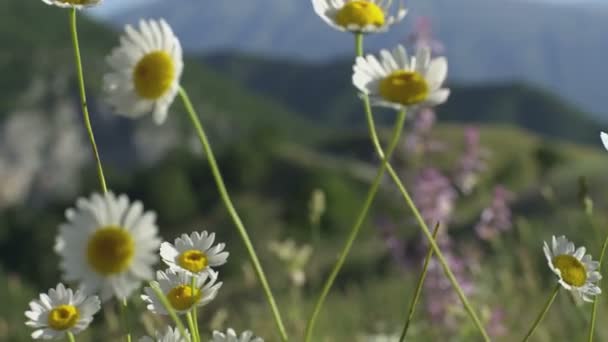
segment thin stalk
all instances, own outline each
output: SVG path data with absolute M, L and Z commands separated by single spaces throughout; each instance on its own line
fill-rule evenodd
M 69 331 L 67 331 L 66 334 L 68 338 L 68 341 L 71 342 L 75 342 L 75 337 L 73 333 Z
M 199 342 L 199 340 L 196 335 L 196 331 L 195 324 L 192 313 L 195 310 L 191 310 L 191 311 L 187 313 L 187 319 L 189 327 L 190 332 L 191 334 L 192 342 Z
M 542 310 L 536 319 L 526 335 L 523 339 L 522 341 L 525 342 L 529 340 L 529 339 L 533 334 L 538 326 L 545 316 L 556 297 L 558 293 L 561 286 L 559 283 L 558 283 L 545 304 Z
M 195 305 L 191 308 L 193 322 L 194 324 L 194 328 L 193 333 L 195 336 L 195 341 L 200 342 L 200 336 L 198 324 L 197 311 L 197 306 Z M 192 276 L 191 284 L 191 288 L 194 294 L 194 290 L 196 287 L 196 277 Z
M 442 267 L 445 274 L 448 278 L 469 316 L 483 337 L 485 341 L 490 341 L 490 338 L 477 315 L 457 281 L 438 246 L 432 237 L 431 233 L 427 225 L 405 187 L 401 181 L 397 173 L 389 163 L 387 166 L 387 171 L 397 186 L 403 198 L 412 211 L 419 226 L 422 232 L 428 240 Z M 369 101 L 369 97 L 364 95 L 363 98 L 367 122 L 372 142 L 379 157 L 385 160 L 385 154 L 379 140 L 375 126 L 371 105 Z M 360 57 L 363 51 L 362 44 L 362 38 L 356 37 L 356 47 L 357 53 Z
M 422 271 L 418 280 L 414 296 L 410 304 L 407 317 L 400 338 L 400 342 L 404 342 L 409 327 L 415 311 L 415 308 L 419 300 L 420 295 L 422 291 L 423 284 L 425 280 L 428 269 L 428 265 L 433 254 L 433 249 L 429 246 L 424 262 Z M 439 230 L 440 225 L 439 221 L 435 226 L 433 233 L 433 239 L 436 239 L 437 234 Z
M 177 327 L 180 332 L 181 336 L 185 339 L 187 338 L 186 330 L 181 319 L 177 315 L 177 314 L 171 305 L 167 298 L 159 287 L 158 283 L 154 281 L 149 281 L 149 285 L 156 295 L 160 300 L 163 306 L 173 320 Z M 194 342 L 191 337 L 188 341 Z
M 315 323 L 325 300 L 338 274 L 346 259 L 364 221 L 382 181 L 388 164 L 388 160 L 394 151 L 400 139 L 406 115 L 406 111 L 401 111 L 398 115 L 394 128 L 390 144 L 387 153 L 387 158 L 384 159 L 379 169 L 367 194 L 363 207 L 359 210 L 359 214 L 352 228 L 345 244 L 333 269 L 328 278 L 316 303 L 312 314 L 307 324 L 305 339 L 306 342 L 311 341 Z
M 72 8 L 70 11 L 70 26 L 75 59 L 76 69 L 79 85 L 79 89 L 83 118 L 88 135 L 94 157 L 96 161 L 98 177 L 103 193 L 108 192 L 101 161 L 95 139 L 90 119 L 87 102 L 84 78 L 77 31 L 76 13 L 76 9 Z
M 266 277 L 250 239 L 248 234 L 232 202 L 225 185 L 210 144 L 197 114 L 185 90 L 180 87 L 179 93 L 191 121 L 196 131 L 205 153 L 219 192 L 225 206 L 228 211 L 247 250 L 257 276 L 263 288 L 267 300 L 271 308 L 276 325 L 283 341 L 287 341 L 288 337 L 282 321 L 281 315 L 277 306 Z
M 128 314 L 128 303 L 126 298 L 119 302 L 118 304 L 120 308 L 120 314 L 123 327 L 125 330 L 125 338 L 127 342 L 131 342 L 130 323 L 129 325 Z
M 600 297 L 596 296 L 593 301 L 592 312 L 589 331 L 588 340 L 589 342 L 593 341 L 595 330 L 595 324 L 597 312 L 597 308 Z M 608 245 L 608 236 L 605 237 L 602 248 L 599 261 L 599 265 L 598 269 L 601 274 L 601 267 L 602 267 L 605 255 Z M 601 285 L 601 279 L 598 283 L 601 289 L 600 283 Z

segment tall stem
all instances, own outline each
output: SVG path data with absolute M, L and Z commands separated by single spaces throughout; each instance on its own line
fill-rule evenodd
M 470 304 L 467 298 L 448 265 L 446 260 L 432 236 L 430 230 L 400 179 L 398 175 L 390 164 L 387 164 L 387 171 L 397 186 L 400 193 L 403 198 L 412 211 L 419 226 L 422 232 L 428 240 L 433 251 L 436 255 L 443 269 L 445 274 L 448 278 L 469 316 L 483 337 L 485 341 L 490 341 L 490 338 L 473 308 Z M 384 159 L 385 154 L 379 140 L 376 130 L 370 103 L 368 96 L 363 96 L 364 104 L 368 126 L 372 142 L 379 157 Z M 356 35 L 356 49 L 358 56 L 362 56 L 363 52 L 362 41 L 362 36 Z
M 84 77 L 78 39 L 76 17 L 76 9 L 72 8 L 70 11 L 70 26 L 75 59 L 76 69 L 79 85 L 79 89 L 83 118 L 90 142 L 93 154 L 96 161 L 98 177 L 103 194 L 107 192 L 107 187 L 102 165 L 90 120 L 86 95 Z
M 306 330 L 305 341 L 307 342 L 311 341 L 315 323 L 325 300 L 339 272 L 345 261 L 365 219 L 377 192 L 382 181 L 388 164 L 388 160 L 394 151 L 399 141 L 405 120 L 406 115 L 406 111 L 401 111 L 398 115 L 394 128 L 390 144 L 387 153 L 387 158 L 384 159 L 377 173 L 369 190 L 363 206 L 359 212 L 359 214 L 335 265 L 330 274 L 315 305 L 313 312 L 308 322 Z
M 596 296 L 593 302 L 591 319 L 588 337 L 588 341 L 591 342 L 593 341 L 595 330 L 595 324 L 597 313 L 597 309 L 598 303 L 601 297 Z M 608 236 L 605 237 L 599 261 L 599 266 L 598 270 L 599 270 L 601 274 L 601 267 L 602 267 L 605 255 L 608 245 Z M 598 282 L 598 286 L 600 286 L 601 280 Z
M 431 258 L 433 254 L 433 250 L 430 246 L 425 258 L 423 266 L 417 285 L 414 296 L 410 305 L 405 323 L 400 338 L 400 342 L 405 341 L 405 337 L 406 335 L 412 319 L 419 299 L 426 276 L 428 270 L 428 266 Z M 439 230 L 440 224 L 439 221 L 435 227 L 433 233 L 433 239 L 435 239 Z
M 225 206 L 229 213 L 248 252 L 251 261 L 255 270 L 257 277 L 261 284 L 273 314 L 274 319 L 283 341 L 287 341 L 288 337 L 282 321 L 281 315 L 277 306 L 263 270 L 248 234 L 230 198 L 209 142 L 202 125 L 185 90 L 180 87 L 179 93 L 204 150 L 219 192 Z
M 522 341 L 525 342 L 529 340 L 529 339 L 533 334 L 538 326 L 545 316 L 551 306 L 557 295 L 561 286 L 559 283 L 558 283 L 545 304 L 542 310 L 537 317 L 526 335 L 523 339 Z
M 118 303 L 119 307 L 122 324 L 125 330 L 125 338 L 126 342 L 131 342 L 130 326 L 129 322 L 128 313 L 128 303 L 126 298 L 124 299 Z
M 72 332 L 68 331 L 66 334 L 68 338 L 68 341 L 70 342 L 74 342 L 76 341 L 75 338 L 74 334 Z

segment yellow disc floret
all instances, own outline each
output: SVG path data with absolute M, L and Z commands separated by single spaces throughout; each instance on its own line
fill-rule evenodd
M 69 305 L 61 305 L 54 308 L 49 312 L 48 319 L 48 324 L 52 329 L 57 330 L 66 330 L 71 328 L 75 326 L 80 316 L 78 310 L 75 306 Z
M 180 285 L 168 291 L 167 297 L 173 309 L 183 311 L 190 309 L 201 297 L 201 292 L 200 290 L 187 285 Z
M 175 77 L 175 68 L 173 60 L 167 52 L 163 51 L 155 51 L 144 56 L 136 65 L 133 72 L 133 78 L 135 90 L 140 97 L 151 100 L 156 100 L 166 93 L 170 89 Z
M 418 73 L 413 71 L 400 70 L 392 73 L 381 81 L 379 87 L 379 92 L 382 98 L 388 102 L 397 103 L 404 105 L 413 105 L 424 101 L 427 99 L 429 92 L 429 87 L 424 77 Z
M 579 287 L 584 285 L 587 279 L 587 274 L 585 266 L 581 263 L 578 259 L 571 255 L 559 255 L 553 258 L 553 265 L 560 271 L 563 281 L 568 284 L 572 286 Z
M 92 268 L 97 272 L 103 275 L 109 275 L 122 272 L 128 268 L 134 255 L 135 247 L 133 239 L 130 233 L 121 227 L 109 226 L 97 230 L 88 241 L 86 252 L 87 261 Z
M 384 26 L 385 20 L 385 15 L 383 10 L 375 3 L 365 0 L 354 0 L 345 4 L 337 13 L 335 17 L 336 23 L 342 27 L 347 28 L 351 25 L 355 25 L 360 27 L 364 27 L 372 25 L 378 27 Z
M 179 255 L 178 259 L 178 263 L 181 267 L 194 273 L 198 273 L 205 269 L 208 265 L 208 259 L 206 255 L 202 252 L 198 250 L 187 250 Z

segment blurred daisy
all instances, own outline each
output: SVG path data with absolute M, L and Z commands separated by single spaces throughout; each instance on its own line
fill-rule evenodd
M 152 113 L 155 122 L 160 125 L 165 121 L 169 107 L 173 101 L 179 89 L 179 82 L 183 68 L 182 49 L 179 41 L 168 24 L 162 20 L 140 20 L 138 31 L 129 25 L 125 26 L 125 33 L 120 39 L 120 46 L 115 48 L 107 58 L 107 62 L 112 70 L 104 76 L 103 82 L 108 101 L 118 114 L 133 118 Z
M 212 248 L 215 238 L 215 233 L 208 234 L 206 230 L 201 233 L 194 232 L 189 235 L 184 234 L 179 238 L 175 239 L 174 244 L 167 242 L 162 243 L 160 249 L 160 254 L 163 261 L 172 269 L 180 269 L 194 274 L 198 274 L 207 270 L 211 267 L 216 267 L 225 264 L 229 255 L 229 252 L 222 252 L 225 247 L 225 243 L 219 243 Z
M 182 337 L 180 332 L 178 328 L 167 327 L 167 330 L 163 333 L 157 331 L 155 338 L 149 337 L 150 336 L 145 336 L 139 339 L 139 342 L 190 342 L 190 335 L 188 331 L 186 331 L 186 338 Z
M 584 246 L 576 249 L 573 243 L 569 241 L 563 235 L 557 238 L 553 235 L 551 249 L 545 241 L 543 250 L 548 262 L 549 267 L 559 278 L 559 283 L 565 288 L 584 300 L 590 302 L 594 300 L 590 297 L 601 294 L 601 290 L 595 283 L 601 279 L 600 273 L 596 271 L 599 267 L 599 262 L 593 261 L 591 255 L 585 255 L 586 250 Z
M 253 337 L 253 332 L 249 331 L 244 331 L 239 337 L 233 329 L 229 328 L 225 334 L 222 332 L 214 331 L 212 337 L 211 342 L 263 342 L 264 340 L 259 337 Z
M 313 6 L 316 13 L 327 23 L 334 28 L 343 31 L 348 31 L 358 33 L 374 33 L 387 31 L 390 26 L 402 20 L 405 16 L 407 12 L 401 5 L 399 8 L 395 17 L 389 14 L 392 0 L 312 0 Z
M 449 90 L 441 87 L 447 75 L 447 61 L 445 57 L 431 59 L 430 50 L 426 47 L 419 48 L 415 57 L 408 57 L 405 48 L 400 45 L 391 53 L 387 50 L 381 50 L 379 59 L 372 55 L 364 57 L 357 57 L 354 67 L 353 82 L 356 88 L 364 94 L 369 95 L 372 105 L 388 107 L 399 110 L 412 106 L 432 106 L 440 104 L 446 101 L 449 95 Z
M 86 7 L 90 7 L 98 5 L 103 0 L 42 0 L 45 4 L 66 8 L 72 8 L 81 9 Z
M 78 281 L 89 294 L 99 292 L 103 302 L 113 296 L 119 299 L 127 298 L 135 290 L 140 287 L 141 280 L 150 280 L 154 275 L 152 267 L 158 260 L 156 253 L 161 242 L 157 235 L 158 228 L 155 223 L 156 215 L 152 212 L 144 212 L 142 203 L 138 201 L 131 203 L 126 195 L 116 196 L 110 192 L 104 195 L 94 194 L 88 199 L 82 197 L 77 200 L 75 209 L 70 208 L 66 212 L 67 223 L 62 224 L 56 242 L 55 249 L 62 259 L 60 265 L 66 281 Z
M 604 132 L 600 132 L 602 133 L 600 134 L 603 145 L 605 148 L 606 149 L 608 150 L 608 134 Z
M 55 289 L 50 289 L 47 295 L 44 293 L 39 295 L 39 299 L 29 302 L 30 310 L 25 312 L 25 316 L 29 319 L 26 323 L 26 325 L 36 329 L 30 336 L 34 339 L 49 339 L 64 338 L 67 332 L 77 334 L 86 329 L 93 320 L 93 315 L 100 310 L 100 299 L 96 296 L 86 297 L 83 292 L 79 291 L 74 292 L 60 283 Z
M 194 277 L 194 288 L 192 287 L 193 277 L 190 273 L 182 270 L 176 270 L 168 269 L 165 271 L 158 271 L 156 283 L 167 298 L 173 309 L 178 313 L 186 313 L 194 307 L 206 305 L 215 298 L 219 289 L 222 285 L 222 281 L 216 284 L 218 273 L 211 270 Z M 145 294 L 140 297 L 148 303 L 147 308 L 154 313 L 163 314 L 168 314 L 161 301 L 150 287 L 144 289 Z

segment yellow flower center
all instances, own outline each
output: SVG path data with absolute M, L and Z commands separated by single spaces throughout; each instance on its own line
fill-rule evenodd
M 375 3 L 365 0 L 354 0 L 345 4 L 336 14 L 335 20 L 338 25 L 346 28 L 350 25 L 355 25 L 362 27 L 373 25 L 377 27 L 383 26 L 385 22 L 385 15 L 383 10 Z
M 90 266 L 97 272 L 104 275 L 109 275 L 119 273 L 127 269 L 134 255 L 135 248 L 133 239 L 129 232 L 122 228 L 114 226 L 108 226 L 97 230 L 92 236 L 88 242 L 86 253 L 87 260 Z
M 144 56 L 137 64 L 133 72 L 133 77 L 135 89 L 138 95 L 146 99 L 155 100 L 159 98 L 170 88 L 175 76 L 175 68 L 173 60 L 167 52 L 163 51 L 155 51 Z
M 563 281 L 572 286 L 579 287 L 585 284 L 587 277 L 587 273 L 584 265 L 577 259 L 571 255 L 559 255 L 553 258 L 553 264 L 556 268 L 560 270 Z
M 400 70 L 392 73 L 381 81 L 379 87 L 379 91 L 382 98 L 390 102 L 397 103 L 404 105 L 412 105 L 425 101 L 429 94 L 429 87 L 424 77 L 417 72 L 411 71 Z
M 64 330 L 72 328 L 77 322 L 80 316 L 78 310 L 75 306 L 69 305 L 60 305 L 60 306 L 53 308 L 50 312 L 48 316 L 48 324 L 52 329 L 57 330 Z
M 205 254 L 198 250 L 188 250 L 181 254 L 178 258 L 178 264 L 183 268 L 192 272 L 197 273 L 205 269 L 208 265 L 208 260 Z
M 167 296 L 168 299 L 174 309 L 182 311 L 190 309 L 201 297 L 201 292 L 200 290 L 187 285 L 180 285 L 170 290 Z

